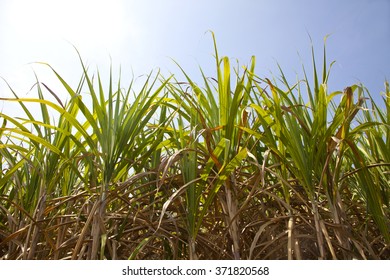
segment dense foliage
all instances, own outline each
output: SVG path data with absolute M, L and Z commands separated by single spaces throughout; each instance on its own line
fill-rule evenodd
M 322 75 L 318 74 L 313 58 L 313 81 L 309 81 L 304 69 L 304 79 L 290 85 L 282 72 L 279 78 L 263 78 L 255 74 L 255 57 L 248 67 L 232 68 L 227 57 L 220 58 L 215 46 L 216 75 L 208 78 L 202 71 L 203 81 L 195 82 L 180 67 L 187 80 L 179 81 L 173 76 L 166 78 L 159 74 L 148 76 L 142 88 L 134 91 L 133 83 L 125 90 L 120 81 L 113 83 L 111 73 L 105 86 L 99 73 L 92 77 L 80 58 L 83 74 L 78 87 L 72 87 L 48 64 L 69 96 L 66 102 L 45 83 L 37 81 L 37 98 L 21 98 L 9 87 L 15 98 L 0 98 L 6 102 L 18 102 L 24 115 L 14 116 L 0 113 L 0 259 L 353 259 L 390 259 L 389 208 L 390 186 L 390 90 L 387 83 L 383 98 L 385 107 L 379 108 L 363 85 L 352 85 L 341 91 L 327 93 L 329 70 L 324 56 Z M 39 105 L 41 114 L 37 116 L 29 110 L 31 103 Z

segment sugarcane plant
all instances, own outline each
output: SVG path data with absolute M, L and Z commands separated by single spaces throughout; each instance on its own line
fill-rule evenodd
M 0 114 L 0 259 L 389 259 L 390 135 L 390 89 L 386 81 L 382 99 L 384 108 L 363 85 L 345 85 L 344 89 L 330 93 L 328 87 L 332 63 L 328 64 L 324 47 L 321 74 L 317 69 L 314 51 L 312 47 L 312 81 L 303 66 L 303 79 L 288 81 L 281 68 L 279 76 L 263 77 L 255 72 L 256 60 L 253 56 L 248 66 L 232 65 L 231 59 L 219 55 L 215 37 L 211 32 L 214 44 L 215 74 L 209 77 L 200 67 L 201 81 L 196 81 L 175 61 L 174 66 L 185 78 L 181 81 L 174 75 L 167 77 L 153 71 L 145 77 L 141 86 L 132 80 L 126 88 L 120 78 L 114 82 L 112 66 L 105 80 L 101 72 L 91 73 L 80 54 L 80 82 L 73 88 L 56 69 L 45 63 L 59 82 L 61 89 L 55 88 L 36 77 L 35 89 L 38 97 L 20 97 L 6 81 L 11 97 L 0 97 L 4 103 L 13 102 L 20 106 L 19 115 Z M 40 111 L 33 111 L 35 105 Z

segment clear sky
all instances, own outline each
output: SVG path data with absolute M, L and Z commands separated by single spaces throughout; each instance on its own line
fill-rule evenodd
M 76 53 L 71 44 L 76 46 L 84 59 L 93 69 L 97 66 L 103 71 L 107 70 L 111 56 L 114 69 L 122 67 L 122 80 L 130 82 L 132 77 L 142 75 L 160 67 L 164 73 L 168 72 L 179 73 L 171 58 L 175 59 L 191 76 L 197 77 L 199 64 L 210 75 L 214 74 L 213 46 L 211 37 L 207 30 L 213 30 L 216 36 L 220 54 L 239 60 L 241 65 L 248 64 L 252 55 L 257 57 L 257 74 L 263 77 L 278 74 L 276 65 L 277 61 L 293 83 L 296 72 L 301 77 L 301 62 L 310 70 L 310 33 L 320 65 L 324 37 L 330 33 L 327 43 L 328 61 L 336 60 L 330 79 L 330 91 L 338 90 L 361 81 L 375 96 L 384 90 L 384 80 L 390 78 L 390 0 L 257 0 L 137 0 L 0 0 L 0 76 L 6 79 L 20 95 L 25 94 L 34 83 L 33 68 L 43 82 L 54 86 L 54 77 L 42 66 L 28 64 L 37 61 L 48 62 L 76 87 L 81 71 Z M 4 83 L 0 81 L 0 96 L 11 96 Z M 4 105 L 0 103 L 0 110 L 4 110 Z

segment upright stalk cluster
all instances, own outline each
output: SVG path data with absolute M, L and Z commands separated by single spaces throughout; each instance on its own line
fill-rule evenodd
M 9 87 L 15 98 L 0 98 L 3 102 L 19 102 L 24 116 L 14 117 L 0 112 L 0 259 L 353 259 L 390 259 L 389 208 L 390 188 L 390 90 L 387 82 L 383 99 L 385 106 L 382 110 L 362 85 L 353 85 L 329 94 L 327 85 L 330 71 L 326 62 L 325 49 L 321 79 L 318 74 L 313 54 L 313 82 L 309 81 L 304 68 L 304 79 L 290 85 L 281 70 L 279 78 L 263 78 L 255 73 L 255 56 L 248 67 L 232 68 L 228 57 L 219 57 L 214 36 L 216 74 L 209 78 L 201 69 L 202 81 L 198 84 L 178 65 L 187 80 L 179 81 L 173 76 L 165 78 L 158 73 L 149 75 L 141 88 L 136 90 L 132 81 L 126 90 L 120 80 L 114 85 L 111 70 L 106 88 L 100 73 L 92 77 L 80 57 L 82 75 L 79 85 L 74 88 L 49 66 L 68 94 L 66 103 L 52 88 L 37 79 L 38 98 L 21 98 Z M 40 116 L 30 112 L 30 103 L 39 105 Z M 54 97 L 52 102 L 46 95 Z

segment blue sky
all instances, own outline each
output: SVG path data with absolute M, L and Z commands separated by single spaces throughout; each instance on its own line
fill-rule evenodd
M 330 78 L 329 91 L 341 90 L 354 83 L 362 82 L 377 98 L 384 89 L 385 78 L 390 79 L 390 0 L 332 0 L 328 1 L 312 0 L 243 0 L 239 1 L 219 0 L 140 0 L 136 1 L 114 0 L 0 0 L 0 76 L 6 79 L 20 95 L 25 94 L 34 83 L 33 69 L 42 81 L 55 88 L 56 81 L 47 68 L 29 63 L 37 61 L 46 61 L 76 87 L 81 71 L 76 53 L 71 44 L 76 46 L 84 59 L 93 69 L 97 66 L 103 72 L 109 68 L 111 56 L 114 69 L 122 68 L 122 81 L 130 81 L 133 75 L 138 76 L 160 68 L 165 73 L 180 73 L 170 58 L 174 59 L 191 75 L 197 78 L 199 64 L 211 77 L 214 73 L 213 45 L 209 30 L 215 32 L 220 54 L 239 60 L 241 65 L 248 64 L 252 55 L 256 55 L 257 65 L 256 74 L 262 77 L 271 77 L 270 71 L 278 76 L 277 61 L 293 83 L 297 72 L 301 78 L 301 62 L 310 70 L 310 34 L 320 65 L 324 38 L 328 33 L 327 47 L 328 61 L 336 60 Z M 11 96 L 4 83 L 0 81 L 0 96 Z M 0 110 L 7 109 L 0 103 Z

